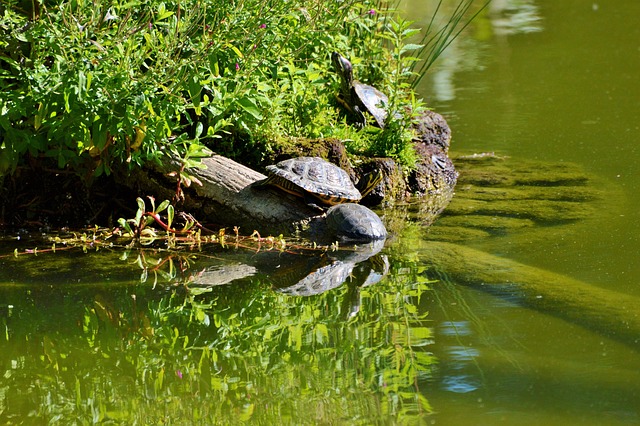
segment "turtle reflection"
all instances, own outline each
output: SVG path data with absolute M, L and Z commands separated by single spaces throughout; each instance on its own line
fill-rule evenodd
M 369 244 L 355 246 L 353 250 L 344 250 L 328 253 L 320 257 L 307 258 L 303 256 L 283 256 L 280 263 L 270 276 L 271 281 L 277 291 L 292 296 L 310 296 L 317 295 L 336 288 L 346 283 L 349 290 L 345 296 L 343 307 L 349 319 L 358 313 L 360 306 L 360 288 L 372 285 L 380 281 L 389 272 L 389 262 L 387 256 L 379 254 L 384 246 L 384 241 L 377 241 Z
M 346 284 L 349 290 L 345 293 L 342 312 L 346 312 L 346 318 L 353 318 L 360 310 L 360 289 L 378 283 L 389 271 L 389 262 L 387 256 L 380 253 L 385 243 L 383 239 L 371 243 L 342 247 L 338 250 L 318 253 L 318 249 L 299 249 L 295 251 L 263 251 L 249 254 L 236 252 L 237 257 L 236 262 L 229 263 L 229 258 L 224 262 L 214 264 L 192 275 L 188 287 L 209 287 L 233 284 L 238 284 L 249 279 L 257 279 L 262 282 L 268 282 L 275 291 L 291 296 L 309 296 L 318 295 Z

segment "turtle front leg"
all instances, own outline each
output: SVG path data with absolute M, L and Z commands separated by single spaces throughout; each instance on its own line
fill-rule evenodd
M 359 107 L 360 106 L 355 105 L 353 108 L 353 112 L 355 120 L 354 125 L 356 128 L 360 129 L 364 128 L 367 124 L 367 120 L 365 114 Z
M 353 125 L 357 128 L 360 129 L 364 128 L 367 124 L 366 116 L 365 115 L 358 105 L 354 105 L 342 94 L 338 94 L 336 98 L 338 102 L 348 113 L 349 118 L 353 121 Z

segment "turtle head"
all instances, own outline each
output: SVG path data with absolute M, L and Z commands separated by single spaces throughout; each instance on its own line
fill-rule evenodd
M 340 76 L 344 85 L 349 88 L 352 84 L 353 78 L 352 66 L 349 60 L 348 60 L 336 52 L 332 52 L 332 60 L 334 67 L 336 71 Z

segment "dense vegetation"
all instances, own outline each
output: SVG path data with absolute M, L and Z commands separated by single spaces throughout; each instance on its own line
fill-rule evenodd
M 284 136 L 336 136 L 354 140 L 353 149 L 364 149 L 354 141 L 365 138 L 350 129 L 332 104 L 338 85 L 329 61 L 331 51 L 340 51 L 353 59 L 359 77 L 393 93 L 399 91 L 410 74 L 398 58 L 412 46 L 401 46 L 402 39 L 415 33 L 404 24 L 392 21 L 381 2 L 305 1 L 290 2 L 262 0 L 222 1 L 83 2 L 71 1 L 45 2 L 32 11 L 16 2 L 3 9 L 1 39 L 2 73 L 0 83 L 2 98 L 0 173 L 9 173 L 27 159 L 49 158 L 59 166 L 100 175 L 126 163 L 138 165 L 170 152 L 186 158 L 202 153 L 203 145 L 235 156 L 243 152 L 266 152 Z M 400 147 L 388 154 L 403 155 Z
M 387 132 L 357 132 L 348 126 L 335 101 L 339 80 L 331 68 L 330 53 L 335 50 L 352 59 L 357 77 L 378 87 L 391 96 L 391 108 L 399 110 L 403 103 L 414 102 L 408 83 L 415 60 L 410 53 L 421 46 L 405 42 L 419 31 L 397 17 L 384 0 L 354 1 L 290 1 L 258 0 L 217 1 L 85 2 L 81 0 L 32 2 L 6 1 L 0 26 L 0 109 L 0 175 L 10 173 L 27 160 L 49 158 L 59 166 L 100 175 L 124 164 L 139 165 L 170 152 L 187 159 L 201 154 L 204 146 L 231 155 L 268 152 L 274 145 L 290 136 L 321 137 L 336 136 L 349 142 L 350 151 L 369 151 L 411 162 L 410 135 L 403 134 L 403 127 L 391 124 Z M 448 31 L 434 39 L 434 48 L 439 49 Z

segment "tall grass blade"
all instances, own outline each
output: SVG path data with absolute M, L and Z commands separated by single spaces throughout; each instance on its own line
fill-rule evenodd
M 456 6 L 445 24 L 437 30 L 434 30 L 435 21 L 444 0 L 439 0 L 435 10 L 426 29 L 421 43 L 423 46 L 418 55 L 424 59 L 416 72 L 417 76 L 412 82 L 412 87 L 416 87 L 430 68 L 438 58 L 446 49 L 488 5 L 491 0 L 486 0 L 479 9 L 468 18 L 465 19 L 475 0 L 461 0 Z

